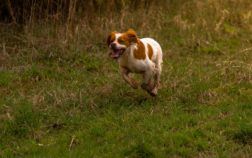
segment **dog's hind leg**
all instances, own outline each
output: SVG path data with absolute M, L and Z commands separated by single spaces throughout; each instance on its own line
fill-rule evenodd
M 158 63 L 160 64 L 156 65 L 154 79 L 154 86 L 158 88 L 159 90 L 160 86 L 160 80 L 162 69 L 162 63 Z
M 158 57 L 158 58 L 155 63 L 154 74 L 154 82 L 153 89 L 151 91 L 152 94 L 156 94 L 157 96 L 158 90 L 160 87 L 160 80 L 162 69 L 162 52 L 161 52 Z
M 153 64 L 152 67 L 151 67 L 146 71 L 144 72 L 143 77 L 143 82 L 141 86 L 143 89 L 147 91 L 150 95 L 155 96 L 157 95 L 157 91 L 154 90 L 153 92 L 154 87 L 155 89 L 155 84 L 152 83 L 153 75 L 154 73 L 155 75 L 155 68 Z
M 159 52 L 158 57 L 156 61 L 155 68 L 155 73 L 154 77 L 155 83 L 155 88 L 156 86 L 158 90 L 160 87 L 160 80 L 162 69 L 162 62 L 163 64 L 162 55 L 162 50 L 160 50 L 160 54 Z

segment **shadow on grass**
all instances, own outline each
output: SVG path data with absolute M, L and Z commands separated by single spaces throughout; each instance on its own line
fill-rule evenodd
M 252 145 L 252 126 L 247 125 L 243 125 L 241 126 L 240 126 L 239 130 L 235 132 L 234 133 L 232 137 L 232 139 L 236 142 L 240 144 L 246 145 L 249 144 L 247 145 Z
M 124 156 L 128 157 L 137 158 L 154 158 L 155 156 L 154 154 L 149 147 L 144 144 L 138 144 L 136 145 L 129 148 L 131 149 L 129 149 L 124 152 Z
M 153 97 L 148 94 L 144 92 L 140 92 L 140 90 L 124 90 L 117 93 L 117 92 L 110 93 L 112 94 L 105 97 L 101 96 L 97 96 L 95 100 L 96 100 L 95 102 L 97 106 L 97 107 L 101 108 L 105 107 L 106 108 L 110 107 L 111 108 L 116 108 L 127 107 L 125 108 L 134 107 L 140 107 L 153 106 L 159 103 L 156 103 L 161 99 L 158 97 Z

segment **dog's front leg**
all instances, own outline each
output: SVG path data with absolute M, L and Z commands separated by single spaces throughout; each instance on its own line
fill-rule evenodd
M 125 68 L 121 67 L 120 68 L 121 74 L 123 78 L 132 88 L 137 89 L 138 87 L 138 83 L 133 79 L 129 77 L 129 70 Z

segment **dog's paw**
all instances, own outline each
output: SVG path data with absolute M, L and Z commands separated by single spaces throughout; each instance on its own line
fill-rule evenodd
M 152 96 L 157 96 L 158 92 L 157 93 L 158 89 L 156 87 L 148 93 Z
M 152 96 L 156 96 L 157 95 L 157 91 L 158 91 L 157 87 L 154 87 L 154 88 L 148 84 L 143 83 L 142 85 L 141 83 L 141 88 L 145 90 Z

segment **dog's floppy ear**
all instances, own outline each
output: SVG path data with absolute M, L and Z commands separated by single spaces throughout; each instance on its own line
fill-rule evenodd
M 115 33 L 117 32 L 114 31 L 112 32 L 111 32 L 107 38 L 107 45 L 109 46 L 111 42 L 111 41 L 115 39 Z
M 107 38 L 107 45 L 109 46 L 110 45 L 111 37 L 113 35 L 110 34 Z
M 137 41 L 137 36 L 136 32 L 132 29 L 128 29 L 127 33 L 126 31 L 129 41 L 132 43 L 136 43 Z

